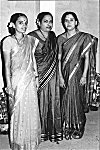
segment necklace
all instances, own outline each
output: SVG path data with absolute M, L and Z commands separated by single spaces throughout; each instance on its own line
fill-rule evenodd
M 18 45 L 21 46 L 22 46 L 23 42 L 22 38 L 23 40 L 24 38 L 24 34 L 23 37 L 19 39 L 14 35 L 14 36 L 16 40 Z
M 45 40 L 47 39 L 44 35 L 42 31 L 40 29 L 40 32 Z

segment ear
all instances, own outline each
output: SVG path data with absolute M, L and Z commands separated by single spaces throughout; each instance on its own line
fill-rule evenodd
M 39 19 L 36 19 L 36 22 L 38 26 L 40 26 L 40 22 Z
M 78 25 L 78 23 L 79 22 L 75 21 L 75 24 Z

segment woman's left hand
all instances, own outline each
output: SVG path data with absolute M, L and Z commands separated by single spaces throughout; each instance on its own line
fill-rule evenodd
M 38 91 L 39 85 L 39 80 L 37 76 L 36 81 L 36 87 Z
M 80 81 L 80 85 L 85 85 L 86 83 L 86 77 L 84 76 L 82 76 Z

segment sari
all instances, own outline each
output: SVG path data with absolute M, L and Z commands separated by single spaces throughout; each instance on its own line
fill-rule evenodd
M 13 37 L 9 36 L 4 42 L 8 42 L 9 43 L 5 45 L 8 46 L 6 50 L 8 51 L 10 49 L 11 49 L 11 81 L 12 87 L 14 91 L 13 104 L 14 102 L 12 109 L 11 108 L 10 132 L 10 142 L 12 150 L 36 150 L 40 141 L 40 135 L 41 131 L 39 113 L 38 102 L 36 85 L 35 76 L 33 66 L 32 55 L 32 51 L 34 47 L 35 40 L 36 39 L 26 35 L 25 36 L 22 40 L 22 44 L 20 45 L 16 44 L 14 41 Z M 10 45 L 11 48 L 8 49 L 9 45 Z M 12 52 L 13 48 L 14 50 L 14 52 Z
M 93 98 L 92 100 L 93 94 L 93 89 L 96 72 L 96 54 L 97 42 L 97 38 L 87 33 L 82 32 L 78 32 L 78 33 L 72 36 L 71 38 L 67 39 L 66 39 L 61 35 L 58 36 L 58 46 L 61 45 L 59 48 L 59 54 L 63 55 L 62 56 L 61 61 L 61 69 L 62 73 L 65 83 L 66 87 L 65 89 L 61 89 L 62 111 L 62 115 L 64 124 L 64 131 L 65 137 L 68 132 L 70 132 L 71 135 L 76 129 L 80 133 L 84 131 L 86 120 L 84 109 L 86 105 L 91 105 L 93 102 Z M 84 68 L 85 55 L 88 50 L 89 54 L 89 64 L 88 71 L 86 79 L 86 85 L 82 86 L 81 84 L 80 86 L 80 79 L 81 79 Z
M 58 64 L 58 59 L 57 61 L 58 55 L 56 43 L 56 37 L 53 31 L 51 31 L 50 30 L 49 35 L 45 42 L 39 37 L 35 31 L 32 32 L 28 34 L 39 39 L 39 43 L 36 49 L 35 54 L 37 65 L 39 77 L 39 87 L 38 91 L 39 105 L 40 110 L 41 128 L 41 141 L 44 141 L 49 139 L 51 141 L 57 141 L 62 140 L 62 130 L 61 117 L 60 102 L 59 87 L 59 83 Z

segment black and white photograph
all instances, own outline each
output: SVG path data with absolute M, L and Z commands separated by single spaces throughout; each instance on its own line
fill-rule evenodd
M 1 0 L 0 3 L 0 150 L 100 150 L 100 48 L 99 21 L 99 0 L 23 0 Z

